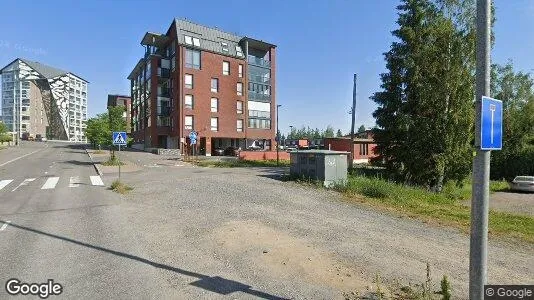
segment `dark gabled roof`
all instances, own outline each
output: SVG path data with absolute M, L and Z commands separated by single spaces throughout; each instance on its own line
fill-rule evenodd
M 244 56 L 237 56 L 236 46 L 238 46 L 242 38 L 243 37 L 223 31 L 217 28 L 213 28 L 203 25 L 197 24 L 187 20 L 179 19 L 175 19 L 174 22 L 176 29 L 178 44 L 195 47 L 194 45 L 186 44 L 185 39 L 186 35 L 191 37 L 200 39 L 200 46 L 198 48 L 212 52 L 218 53 L 223 55 L 232 56 L 244 59 Z M 224 51 L 221 43 L 224 43 L 228 44 L 228 52 Z
M 51 79 L 62 75 L 69 74 L 73 75 L 77 77 L 86 82 L 88 82 L 88 81 L 77 75 L 71 72 L 65 71 L 60 69 L 45 65 L 39 62 L 33 61 L 27 59 L 21 58 L 17 58 L 2 69 L 1 68 L 0 73 L 8 66 L 19 60 L 37 72 L 45 78 L 47 79 Z

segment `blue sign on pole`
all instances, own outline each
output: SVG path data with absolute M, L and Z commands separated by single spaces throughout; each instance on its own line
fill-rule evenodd
M 501 100 L 497 100 L 492 98 L 483 96 L 482 98 L 481 121 L 481 144 L 480 146 L 481 150 L 502 150 L 502 137 L 503 109 L 503 105 Z
M 190 135 L 189 133 L 190 143 L 191 145 L 195 145 L 197 142 L 197 135 L 195 131 L 191 131 Z
M 113 145 L 126 145 L 127 143 L 127 137 L 126 132 L 113 132 L 112 137 L 112 141 Z

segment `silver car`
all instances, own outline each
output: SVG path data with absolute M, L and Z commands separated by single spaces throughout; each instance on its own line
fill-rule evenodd
M 510 188 L 515 191 L 532 192 L 534 192 L 534 176 L 518 176 L 514 178 L 514 179 L 510 184 Z

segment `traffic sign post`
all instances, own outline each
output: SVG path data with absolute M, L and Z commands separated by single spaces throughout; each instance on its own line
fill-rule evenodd
M 112 135 L 112 141 L 113 145 L 118 145 L 119 155 L 120 153 L 121 145 L 125 146 L 126 144 L 127 146 L 127 136 L 126 132 L 113 132 Z M 121 164 L 119 156 L 117 156 L 119 172 L 119 180 L 120 182 L 121 174 Z
M 196 153 L 195 152 L 195 150 L 197 142 L 198 135 L 197 134 L 194 130 L 192 130 L 189 135 L 190 140 L 190 144 L 192 147 L 192 154 L 195 158 Z
M 480 146 L 481 150 L 502 150 L 502 131 L 503 109 L 503 104 L 501 100 L 498 100 L 488 97 L 483 96 L 481 100 L 481 144 Z

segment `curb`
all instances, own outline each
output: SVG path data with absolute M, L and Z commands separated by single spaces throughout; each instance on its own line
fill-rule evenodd
M 92 157 L 88 151 L 87 148 L 84 148 L 84 149 L 89 157 L 96 171 L 99 176 L 102 176 L 103 174 L 99 167 L 98 167 L 97 163 L 94 162 Z

